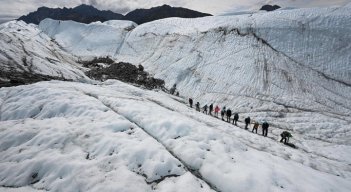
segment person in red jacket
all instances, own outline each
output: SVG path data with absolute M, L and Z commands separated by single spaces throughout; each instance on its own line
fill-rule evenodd
M 215 115 L 218 119 L 218 113 L 220 110 L 219 106 L 218 105 L 216 106 L 214 112 L 215 110 Z

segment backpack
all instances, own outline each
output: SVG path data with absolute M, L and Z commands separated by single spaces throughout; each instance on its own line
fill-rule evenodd
M 248 118 L 245 118 L 245 123 L 250 123 L 250 117 L 246 117 Z
M 290 137 L 288 138 L 292 137 L 291 133 L 287 131 L 283 131 L 281 135 L 283 137 Z
M 253 128 L 257 129 L 259 127 L 259 123 L 255 122 L 257 123 L 255 123 Z
M 269 124 L 266 122 L 265 121 L 262 125 L 262 128 L 266 128 L 265 129 L 269 127 Z

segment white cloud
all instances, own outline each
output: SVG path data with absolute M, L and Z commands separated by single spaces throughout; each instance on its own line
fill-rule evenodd
M 268 0 L 265 2 L 272 4 L 277 4 L 283 7 L 321 7 L 337 5 L 344 5 L 351 1 L 349 0 Z

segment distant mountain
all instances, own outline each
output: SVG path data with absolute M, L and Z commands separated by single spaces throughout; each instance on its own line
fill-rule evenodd
M 97 21 L 103 22 L 109 20 L 119 20 L 123 18 L 122 14 L 115 13 L 111 11 L 102 11 L 97 9 L 92 6 L 83 4 L 74 8 L 56 8 L 40 7 L 37 11 L 30 13 L 26 16 L 22 16 L 17 20 L 22 20 L 27 23 L 31 23 L 38 24 L 45 18 L 49 18 L 57 20 L 71 20 L 83 23 L 89 23 Z
M 160 19 L 171 17 L 192 18 L 211 16 L 211 14 L 203 13 L 192 10 L 179 7 L 172 7 L 168 5 L 164 5 L 162 6 L 156 7 L 149 9 L 137 9 L 128 13 L 124 18 L 126 20 L 134 21 L 135 23 L 140 24 Z
M 263 6 L 262 6 L 260 10 L 271 11 L 273 11 L 282 7 L 278 6 L 279 5 L 265 5 Z
M 49 18 L 57 20 L 72 20 L 78 22 L 85 23 L 89 23 L 97 21 L 103 22 L 109 20 L 128 20 L 133 21 L 138 24 L 140 24 L 151 21 L 170 17 L 193 18 L 199 17 L 212 16 L 209 14 L 203 13 L 183 8 L 173 7 L 166 5 L 161 6 L 148 9 L 138 9 L 131 12 L 124 16 L 121 14 L 115 13 L 111 11 L 102 11 L 95 8 L 92 6 L 83 4 L 74 8 L 55 8 L 41 7 L 36 11 L 29 14 L 25 16 L 21 16 L 18 20 L 22 20 L 27 23 L 31 23 L 38 24 L 46 18 Z

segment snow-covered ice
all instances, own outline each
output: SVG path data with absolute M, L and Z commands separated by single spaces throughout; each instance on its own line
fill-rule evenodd
M 242 117 L 250 116 L 259 120 L 267 119 L 277 127 L 289 130 L 328 142 L 350 145 L 351 99 L 351 43 L 350 6 L 334 8 L 318 8 L 283 10 L 231 16 L 222 16 L 191 19 L 170 18 L 156 21 L 137 26 L 133 23 L 120 21 L 116 24 L 107 23 L 86 25 L 68 21 L 62 22 L 46 19 L 38 27 L 53 38 L 62 46 L 68 45 L 75 55 L 82 58 L 86 57 L 86 49 L 93 46 L 96 54 L 113 57 L 118 61 L 129 62 L 136 65 L 140 64 L 157 78 L 164 79 L 168 88 L 177 82 L 177 87 L 183 97 L 192 97 L 203 105 L 213 102 L 232 108 L 236 112 L 240 112 Z M 79 31 L 78 36 L 82 34 L 88 34 L 89 38 L 78 38 L 74 30 Z M 90 40 L 103 38 L 104 45 Z M 82 40 L 77 41 L 69 41 L 73 38 Z
M 117 51 L 119 51 L 119 46 L 122 45 L 125 38 L 129 32 L 135 28 L 137 24 L 133 22 L 129 21 L 108 21 L 103 23 L 97 22 L 90 24 L 85 24 L 69 21 L 58 21 L 50 19 L 46 19 L 40 22 L 39 28 L 45 32 L 50 37 L 59 41 L 63 49 L 72 53 L 85 59 L 90 58 L 97 56 L 110 56 L 116 54 Z
M 203 192 L 209 189 L 205 184 L 187 173 L 182 164 L 175 158 L 160 144 L 141 129 L 134 123 L 107 107 L 94 97 L 90 96 L 87 88 L 94 88 L 94 86 L 82 86 L 78 84 L 68 84 L 57 82 L 50 82 L 30 88 L 6 89 L 1 91 L 4 100 L 1 104 L 1 164 L 1 187 L 21 187 L 33 184 L 33 188 L 55 191 L 150 191 L 152 184 L 165 177 L 177 177 L 161 185 L 166 188 L 181 182 L 178 187 L 185 187 L 191 183 L 191 188 L 195 191 L 200 190 L 200 185 Z M 64 87 L 55 87 L 61 83 Z M 119 96 L 126 97 L 122 92 Z
M 0 25 L 0 58 L 1 78 L 5 74 L 24 73 L 37 74 L 68 79 L 84 81 L 88 79 L 83 72 L 84 70 L 80 65 L 76 63 L 77 58 L 71 54 L 61 49 L 61 47 L 53 40 L 40 30 L 39 30 L 37 26 L 20 21 L 12 21 Z
M 165 93 L 145 90 L 117 81 L 108 81 L 98 86 L 80 83 L 51 81 L 31 85 L 0 89 L 1 107 L 0 139 L 1 143 L 0 174 L 0 187 L 30 187 L 34 189 L 56 191 L 221 191 L 347 191 L 351 188 L 350 146 L 339 147 L 348 152 L 343 156 L 333 155 L 337 150 L 331 146 L 313 146 L 319 149 L 330 153 L 329 157 L 305 149 L 303 136 L 294 135 L 294 142 L 298 141 L 300 149 L 289 148 L 278 142 L 278 136 L 272 133 L 278 129 L 273 127 L 268 139 L 191 109 L 181 99 L 170 96 Z

